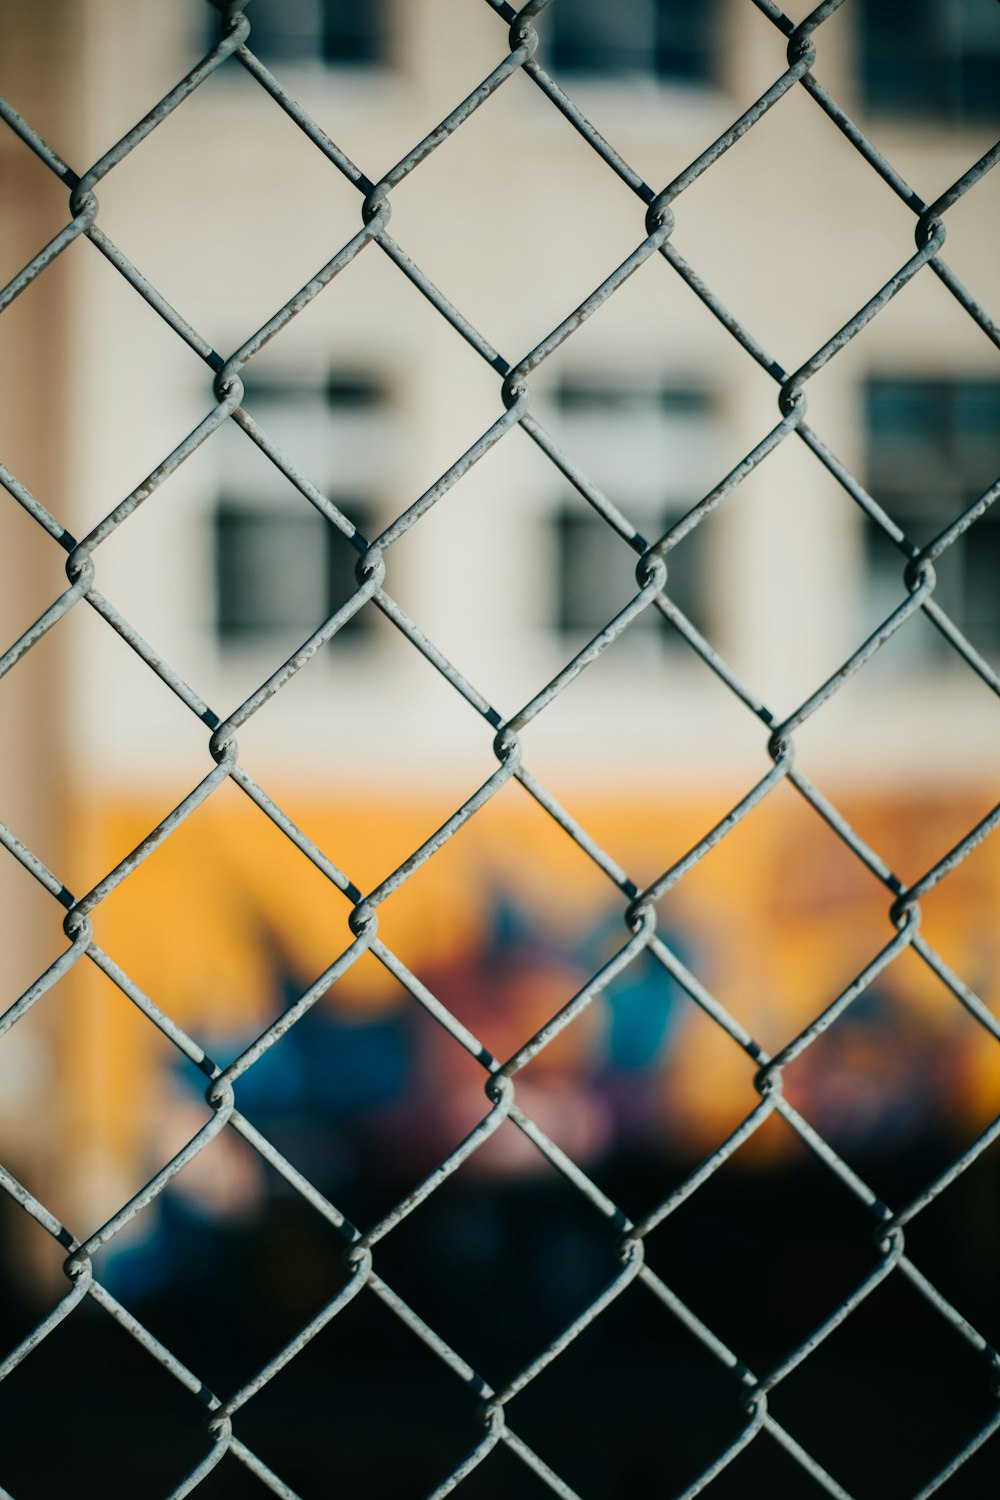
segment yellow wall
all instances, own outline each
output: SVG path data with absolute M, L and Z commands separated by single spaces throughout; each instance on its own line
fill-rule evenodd
M 305 987 L 348 946 L 351 903 L 305 860 L 234 785 L 226 784 L 94 913 L 95 938 L 158 1005 L 208 1047 L 265 1024 L 274 1014 L 272 951 L 276 943 Z M 781 786 L 660 903 L 662 925 L 680 937 L 703 984 L 773 1053 L 839 993 L 892 936 L 888 895 L 788 786 Z M 482 934 L 490 899 L 503 889 L 530 913 L 538 929 L 571 950 L 620 899 L 609 881 L 518 787 L 511 783 L 380 910 L 380 935 L 414 972 L 430 978 L 472 951 Z M 145 1018 L 93 967 L 83 962 L 63 984 L 73 993 L 74 1023 L 63 1028 L 62 1074 L 76 1136 L 111 1164 L 106 1197 L 144 1180 L 149 1123 L 165 1100 L 165 1066 L 172 1052 Z M 995 1114 L 1000 1093 L 1000 1050 L 917 958 L 905 952 L 878 983 L 900 1026 L 894 1057 L 865 1057 L 864 1044 L 835 1029 L 788 1072 L 787 1093 L 804 1106 L 824 1066 L 869 1070 L 877 1089 L 880 1068 L 933 1068 L 963 1141 Z M 374 794 L 347 803 L 291 786 L 279 798 L 307 832 L 364 890 L 371 889 L 449 813 L 457 800 L 392 802 Z M 742 1052 L 692 1005 L 662 1075 L 665 1118 L 692 1150 L 708 1152 L 754 1104 L 753 1068 Z M 925 900 L 922 929 L 948 962 L 995 1010 L 1000 1001 L 996 912 L 1000 886 L 1000 847 L 985 843 Z M 725 811 L 725 799 L 706 794 L 680 805 L 646 795 L 625 802 L 583 796 L 572 811 L 642 883 L 655 878 Z M 841 805 L 903 880 L 914 881 L 988 809 L 988 795 L 971 790 L 960 799 L 842 794 Z M 109 869 L 165 812 L 144 799 L 120 799 L 91 814 L 94 867 Z M 365 955 L 324 1002 L 368 1012 L 412 1002 L 372 956 Z M 563 995 L 555 973 L 543 1002 L 555 1008 L 570 997 L 572 976 Z M 571 1043 L 560 1065 L 573 1068 Z

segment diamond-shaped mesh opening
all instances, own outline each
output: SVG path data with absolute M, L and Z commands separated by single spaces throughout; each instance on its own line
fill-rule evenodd
M 762 1377 L 778 1364 L 870 1273 L 878 1258 L 868 1215 L 787 1131 L 781 1120 L 770 1120 L 759 1130 L 754 1142 L 758 1171 L 738 1153 L 648 1235 L 647 1252 L 651 1268 Z
M 429 1492 L 438 1479 L 443 1463 L 455 1462 L 480 1439 L 483 1428 L 476 1415 L 476 1397 L 367 1290 L 339 1315 L 334 1326 L 320 1333 L 254 1400 L 236 1424 L 248 1432 L 248 1440 L 265 1462 L 304 1492 L 320 1489 L 331 1473 L 330 1443 L 333 1439 L 339 1455 L 335 1470 L 345 1483 L 388 1497 L 402 1487 L 418 1485 Z M 399 1411 L 399 1424 L 388 1439 L 382 1415 L 389 1406 Z
M 215 1138 L 147 1210 L 133 1233 L 124 1233 L 100 1259 L 100 1275 L 111 1294 L 140 1315 L 150 1332 L 162 1340 L 221 1397 L 229 1396 L 265 1367 L 340 1290 L 350 1275 L 343 1262 L 344 1238 L 233 1130 Z M 274 1129 L 275 1145 L 295 1163 L 293 1123 Z M 241 1309 L 263 1298 L 265 1305 L 256 1319 L 244 1320 Z M 296 1276 L 285 1278 L 283 1268 L 294 1263 Z M 215 1337 L 213 1325 L 227 1329 L 225 1339 Z M 330 1172 L 316 1186 L 328 1192 Z M 178 1313 L 178 1294 L 183 1290 L 183 1313 Z M 308 1159 L 296 1165 L 314 1167 Z
M 917 1493 L 995 1412 L 981 1360 L 968 1349 L 898 1272 L 871 1293 L 867 1300 L 772 1397 L 774 1412 L 853 1494 L 872 1496 L 878 1491 L 873 1476 L 888 1462 L 898 1462 L 897 1493 Z M 816 1413 L 816 1396 L 821 1390 L 850 1438 L 835 1444 L 820 1434 Z M 973 1496 L 976 1488 L 959 1487 L 956 1493 Z M 939 1377 L 943 1365 L 949 1370 L 948 1380 Z
M 520 1372 L 587 1307 L 621 1267 L 613 1248 L 614 1232 L 539 1155 L 527 1168 L 515 1142 L 503 1143 L 504 1132 L 519 1133 L 508 1123 L 494 1136 L 498 1149 L 484 1145 L 471 1161 L 387 1237 L 379 1258 L 385 1261 L 387 1281 L 497 1388 Z
M 358 230 L 356 204 L 350 186 L 240 68 L 224 68 L 185 108 L 177 111 L 113 173 L 106 187 L 108 232 L 161 291 L 210 338 L 216 338 L 228 299 L 237 291 L 247 322 L 239 336 L 244 336 L 296 291 Z M 255 208 L 249 200 L 238 224 L 222 211 L 215 185 L 229 153 L 223 123 L 233 108 L 239 111 L 246 133 L 244 145 L 262 191 Z M 161 215 L 181 211 L 194 227 L 180 254 L 167 254 Z M 135 216 L 136 182 L 140 178 L 162 183 L 159 210 Z M 178 180 L 174 161 L 192 151 L 191 166 Z M 249 236 L 257 245 L 253 275 L 244 252 Z M 175 207 L 166 207 L 166 194 Z
M 180 1481 L 211 1447 L 205 1433 L 206 1409 L 183 1389 L 100 1308 L 85 1304 L 51 1333 L 42 1345 L 10 1376 L 5 1393 L 5 1484 L 14 1493 L 39 1500 L 70 1484 L 84 1483 L 84 1493 L 97 1494 L 101 1488 L 127 1487 L 137 1493 Z M 37 1419 L 51 1393 L 84 1367 L 99 1371 L 102 1391 L 101 1407 L 106 1419 L 95 1425 L 87 1403 L 81 1402 L 62 1416 L 59 1442 L 39 1445 Z M 124 1449 L 120 1435 L 123 1426 L 137 1435 Z
M 802 90 L 794 90 L 685 195 L 683 229 L 678 230 L 678 247 L 700 268 L 721 297 L 768 343 L 784 350 L 793 364 L 806 358 L 880 288 L 912 254 L 912 228 L 906 208 L 890 194 L 831 123 L 826 124 L 820 146 L 808 126 L 815 107 Z M 781 279 L 752 276 L 754 262 L 780 256 L 802 266 L 822 253 L 836 256 L 840 271 L 836 298 L 821 305 L 784 299 Z M 780 149 L 792 173 L 802 173 L 803 191 L 792 210 L 776 207 L 785 196 L 782 176 L 761 168 Z M 741 235 L 741 256 L 729 257 L 709 226 L 722 203 L 732 232 Z M 825 168 L 822 179 L 812 176 L 805 162 L 821 149 Z M 853 205 L 848 219 L 837 210 L 845 199 Z
M 611 1498 L 624 1486 L 656 1484 L 668 1493 L 680 1493 L 745 1426 L 738 1383 L 644 1287 L 629 1288 L 589 1330 L 517 1400 L 516 1411 L 524 1436 L 550 1459 L 578 1492 Z M 616 1379 L 600 1392 L 597 1371 L 615 1370 Z

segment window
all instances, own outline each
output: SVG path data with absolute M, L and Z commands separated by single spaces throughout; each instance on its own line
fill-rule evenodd
M 540 35 L 547 44 L 546 57 L 556 73 L 618 78 L 644 74 L 666 82 L 704 84 L 712 82 L 715 68 L 714 39 L 717 35 L 717 0 L 683 3 L 677 0 L 577 0 L 561 0 L 540 17 Z
M 301 507 L 251 504 L 223 496 L 214 516 L 217 605 L 216 628 L 223 646 L 252 645 L 274 639 L 295 648 L 347 600 L 357 587 L 354 568 L 359 554 L 349 540 L 328 520 L 303 501 Z M 334 641 L 351 640 L 370 627 L 370 614 L 363 609 L 342 627 Z M 342 499 L 335 503 L 358 524 L 358 504 Z
M 1000 9 L 994 0 L 859 0 L 860 88 L 867 106 L 878 112 L 918 113 L 939 118 L 995 119 L 1000 113 Z
M 708 470 L 717 428 L 711 397 L 702 386 L 603 374 L 578 374 L 562 382 L 553 393 L 555 409 L 548 427 L 570 457 L 640 531 L 651 544 L 708 489 L 713 477 Z M 580 495 L 569 489 L 555 500 L 551 511 L 556 563 L 553 596 L 553 624 L 575 647 L 597 632 L 633 598 L 639 586 L 634 572 L 640 556 Z M 707 554 L 704 536 L 698 528 L 668 555 L 668 595 L 700 630 L 709 623 L 704 603 Z M 678 644 L 681 638 L 656 610 L 648 609 L 629 628 L 625 640 L 635 643 L 656 635 L 668 644 Z
M 915 544 L 923 547 L 993 483 L 1000 472 L 1000 382 L 979 380 L 903 379 L 878 378 L 870 381 L 865 392 L 869 455 L 869 490 Z M 935 563 L 937 582 L 934 597 L 977 649 L 988 655 L 1000 649 L 1000 510 L 994 504 Z M 905 561 L 901 553 L 872 525 L 866 529 L 869 588 L 873 603 L 882 619 L 903 597 L 902 577 Z M 952 654 L 938 632 L 924 632 L 921 638 L 910 632 L 910 640 L 926 639 L 928 651 Z
M 608 623 L 634 596 L 639 588 L 635 570 L 640 556 L 594 511 L 582 501 L 577 509 L 560 508 L 555 517 L 558 564 L 556 622 L 559 631 L 570 638 L 590 638 Z M 697 627 L 701 624 L 699 575 L 682 545 L 668 556 L 668 595 Z M 646 609 L 629 627 L 629 639 L 636 639 L 633 632 L 659 631 L 668 645 L 680 642 L 680 636 L 656 609 Z M 629 513 L 629 517 L 651 544 L 663 534 L 674 517 Z
M 348 67 L 373 67 L 383 64 L 385 36 L 384 5 L 377 0 L 255 0 L 247 12 L 252 26 L 248 44 L 265 64 L 322 62 L 329 66 Z
M 223 649 L 292 650 L 334 613 L 356 589 L 355 565 L 360 555 L 350 539 L 308 502 L 246 438 L 233 445 L 212 518 L 215 565 L 215 632 Z M 381 385 L 367 372 L 337 370 L 308 383 L 247 377 L 244 403 L 249 413 L 281 448 L 293 454 L 307 474 L 367 538 L 380 529 L 373 491 L 375 453 L 383 457 L 391 443 L 386 434 L 386 403 Z M 372 611 L 364 606 L 333 638 L 333 649 L 363 641 L 374 624 Z

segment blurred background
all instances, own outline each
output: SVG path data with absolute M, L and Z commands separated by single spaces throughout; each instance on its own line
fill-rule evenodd
M 232 353 L 358 231 L 361 196 L 232 59 L 99 184 L 99 226 L 216 351 Z M 98 552 L 98 587 L 220 716 L 230 713 L 354 590 L 354 550 L 234 424 L 225 424 Z M 368 538 L 412 504 L 501 413 L 498 375 L 371 245 L 245 369 L 246 410 Z M 521 359 L 644 239 L 643 206 L 523 74 L 516 74 L 392 194 L 391 235 L 507 360 Z M 370 604 L 240 733 L 240 761 L 361 891 L 371 891 L 492 773 L 493 731 Z M 518 709 L 635 594 L 635 555 L 522 433 L 511 432 L 387 553 L 386 589 L 505 718 Z M 347 946 L 350 903 L 228 782 L 96 910 L 95 937 L 123 970 L 224 1065 Z M 130 493 L 214 404 L 211 371 L 81 237 L 0 318 L 0 457 L 78 538 Z M 650 540 L 691 509 L 778 421 L 775 384 L 655 255 L 532 377 L 533 411 L 574 461 Z M 679 199 L 673 244 L 787 371 L 797 368 L 911 256 L 914 218 L 802 90 L 794 89 Z M 684 854 L 767 771 L 766 732 L 680 636 L 650 610 L 523 732 L 525 764 L 642 888 Z M 622 894 L 513 781 L 380 910 L 380 936 L 497 1057 L 508 1057 L 622 945 Z M 902 556 L 801 443 L 789 439 L 669 555 L 669 595 L 780 720 L 793 712 L 906 596 Z M 77 896 L 95 885 L 210 769 L 204 728 L 94 613 L 76 608 L 2 682 L 3 818 Z M 481 1070 L 373 957 L 364 957 L 237 1086 L 238 1108 L 361 1228 L 385 1213 L 486 1114 Z M 95 1261 L 96 1275 L 215 1390 L 232 1390 L 307 1321 L 344 1278 L 340 1240 L 240 1139 L 226 1131 Z M 78 964 L 0 1043 L 0 1160 L 82 1238 L 102 1223 L 205 1122 L 204 1079 L 96 967 Z M 661 935 L 727 1011 L 773 1053 L 837 996 L 890 938 L 889 893 L 785 782 L 659 903 Z M 643 957 L 519 1078 L 524 1110 L 634 1219 L 648 1212 L 757 1104 L 751 1061 L 662 969 Z M 496 1386 L 509 1378 L 593 1296 L 617 1266 L 609 1226 L 507 1125 L 378 1250 L 380 1274 Z M 919 546 L 993 483 L 1000 467 L 1000 373 L 995 346 L 927 269 L 808 385 L 810 425 Z M 998 700 L 919 612 L 796 736 L 797 762 L 906 885 L 930 867 L 997 802 Z M 775 1117 L 647 1243 L 651 1265 L 753 1369 L 773 1366 L 876 1262 L 869 1215 Z M 786 1095 L 881 1197 L 898 1207 L 962 1151 L 998 1112 L 997 1046 L 913 952 L 905 952 L 785 1074 Z M 783 72 L 785 39 L 747 0 L 558 0 L 539 22 L 540 58 L 607 139 L 656 188 L 672 179 Z M 517 1401 L 517 1430 L 587 1498 L 680 1491 L 741 1428 L 735 1382 L 665 1309 L 633 1290 Z M 330 1494 L 330 1451 L 340 1486 L 371 1497 L 425 1493 L 478 1439 L 474 1399 L 373 1297 L 361 1296 L 254 1402 L 255 1448 L 303 1495 Z M 386 172 L 505 56 L 507 23 L 481 0 L 253 0 L 251 48 L 372 181 Z M 913 1492 L 961 1446 L 992 1410 L 982 1365 L 909 1285 L 892 1277 L 774 1397 L 773 1410 L 855 1496 Z M 9 1423 L 0 1481 L 16 1496 L 165 1493 L 204 1449 L 203 1412 L 96 1309 L 82 1308 L 0 1388 Z M 848 0 L 819 31 L 816 75 L 928 203 L 994 143 L 1000 115 L 1000 9 L 993 0 Z M 219 17 L 198 0 L 8 0 L 0 13 L 0 92 L 81 173 L 215 43 Z M 996 1337 L 1000 1182 L 988 1151 L 909 1232 L 912 1257 L 985 1335 Z M 923 931 L 949 967 L 993 1009 L 1000 1002 L 997 839 L 981 844 L 923 903 Z M 940 560 L 936 598 L 994 669 L 1000 658 L 1000 522 L 990 510 Z M 4 126 L 0 283 L 68 221 L 65 186 Z M 4 646 L 65 588 L 64 553 L 11 499 L 0 510 Z M 4 1198 L 0 1329 L 11 1346 L 60 1296 L 62 1250 Z M 11 858 L 0 867 L 0 926 L 10 1004 L 63 949 L 62 910 Z M 987 309 L 999 303 L 997 184 L 989 177 L 948 212 L 947 261 Z M 776 1446 L 762 1438 L 711 1490 L 721 1497 L 820 1493 Z M 501 1453 L 463 1486 L 470 1499 L 548 1491 Z M 65 1442 L 40 1465 L 30 1415 L 81 1379 L 89 1394 L 59 1407 Z M 949 1497 L 993 1494 L 998 1463 L 988 1447 L 948 1488 Z M 207 1497 L 265 1493 L 226 1462 L 202 1488 Z

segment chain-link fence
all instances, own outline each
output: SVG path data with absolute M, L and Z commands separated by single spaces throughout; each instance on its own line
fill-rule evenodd
M 818 1491 L 845 1498 L 849 1492 L 775 1414 L 772 1397 L 889 1277 L 908 1281 L 952 1340 L 981 1359 L 983 1386 L 996 1393 L 1000 1359 L 990 1340 L 909 1256 L 906 1229 L 965 1173 L 1000 1134 L 1000 1117 L 904 1201 L 885 1203 L 783 1093 L 783 1074 L 907 951 L 930 970 L 991 1043 L 1000 1040 L 1000 1026 L 986 1003 L 949 966 L 921 930 L 920 901 L 957 869 L 1000 821 L 998 805 L 913 881 L 903 882 L 795 760 L 796 733 L 920 613 L 989 692 L 1000 693 L 998 674 L 935 599 L 935 565 L 986 513 L 1000 492 L 997 480 L 921 548 L 911 540 L 807 420 L 808 383 L 920 276 L 935 277 L 973 327 L 998 346 L 1000 330 L 947 262 L 947 213 L 979 185 L 1000 156 L 998 144 L 929 203 L 910 186 L 813 73 L 826 24 L 843 0 L 825 0 L 797 25 L 771 0 L 752 1 L 787 43 L 787 66 L 749 107 L 666 186 L 650 185 L 620 156 L 538 59 L 536 29 L 547 0 L 531 0 L 518 11 L 501 0 L 486 0 L 496 17 L 497 64 L 474 90 L 376 182 L 346 154 L 253 53 L 252 6 L 223 5 L 218 43 L 122 139 L 85 171 L 66 163 L 10 105 L 0 100 L 4 122 L 69 191 L 70 219 L 0 292 L 3 311 L 78 239 L 85 238 L 211 372 L 215 390 L 202 419 L 100 523 L 79 539 L 5 466 L 0 475 L 7 494 L 65 554 L 69 585 L 0 658 L 5 675 L 72 611 L 87 604 L 205 728 L 212 768 L 127 856 L 84 893 L 73 892 L 7 825 L 1 830 L 5 848 L 62 908 L 68 947 L 2 1015 L 0 1034 L 10 1032 L 83 959 L 98 967 L 131 1006 L 205 1077 L 209 1116 L 184 1147 L 99 1227 L 61 1224 L 31 1187 L 0 1167 L 4 1192 L 66 1251 L 67 1291 L 0 1365 L 0 1379 L 12 1375 L 88 1298 L 206 1410 L 205 1451 L 171 1496 L 194 1493 L 218 1466 L 241 1465 L 274 1495 L 296 1492 L 254 1452 L 254 1400 L 356 1298 L 374 1298 L 448 1370 L 482 1416 L 482 1438 L 452 1468 L 444 1457 L 434 1497 L 452 1493 L 503 1449 L 555 1495 L 578 1493 L 519 1432 L 517 1398 L 620 1299 L 648 1299 L 669 1311 L 731 1380 L 734 1433 L 682 1493 L 701 1494 L 752 1445 L 775 1444 Z M 219 69 L 240 70 L 279 106 L 325 161 L 358 192 L 361 228 L 237 350 L 219 352 L 181 315 L 100 226 L 99 186 Z M 101 549 L 145 505 L 158 506 L 174 472 L 227 423 L 238 428 L 358 553 L 352 595 L 237 707 L 210 706 L 100 590 Z M 381 255 L 496 374 L 497 417 L 436 481 L 375 536 L 365 536 L 244 408 L 244 376 L 259 353 L 320 295 L 336 298 L 339 275 L 359 257 Z M 635 199 L 641 225 L 633 251 L 528 352 L 497 351 L 389 232 L 393 192 L 517 73 L 523 73 Z M 282 691 L 360 611 L 380 611 L 480 720 L 494 747 L 498 769 L 373 889 L 363 889 L 337 864 L 337 850 L 320 848 L 241 764 L 238 733 L 257 713 L 279 714 Z M 220 1065 L 125 972 L 98 939 L 101 905 L 226 782 L 233 781 L 343 898 L 347 932 L 337 960 L 226 1066 Z M 391 593 L 393 549 L 479 460 L 520 430 L 606 525 L 608 548 L 630 548 L 635 560 L 635 594 L 572 659 L 513 712 L 495 707 L 420 629 Z M 558 444 L 532 410 L 532 376 L 648 261 L 659 259 L 774 384 L 778 417 L 740 461 L 661 536 L 645 536 Z M 913 218 L 916 248 L 856 312 L 795 369 L 786 369 L 725 305 L 673 243 L 686 191 L 795 91 L 803 91 Z M 240 1111 L 240 1082 L 365 955 L 373 956 L 482 1072 L 486 1101 L 481 1120 L 457 1147 L 375 1223 L 354 1224 Z M 508 1056 L 495 1056 L 379 935 L 379 910 L 512 780 L 553 820 L 618 897 L 622 926 L 618 947 L 574 996 Z M 761 729 L 762 773 L 723 817 L 653 882 L 641 886 L 533 773 L 522 754 L 522 732 L 649 610 L 659 613 Z M 785 442 L 800 443 L 896 550 L 904 597 L 833 673 L 793 706 L 769 707 L 680 609 L 671 594 L 671 553 Z M 99 1255 L 223 1132 L 235 1132 L 344 1243 L 346 1280 L 325 1305 L 236 1390 L 213 1390 L 101 1283 Z M 555 1144 L 518 1101 L 519 1076 L 643 954 L 752 1061 L 759 1102 L 717 1148 L 649 1213 L 610 1199 L 583 1167 Z M 785 782 L 885 891 L 885 946 L 801 1029 L 770 1054 L 728 1011 L 658 929 L 658 903 Z M 379 1247 L 497 1132 L 519 1132 L 580 1197 L 619 1258 L 616 1273 L 502 1385 L 473 1365 L 382 1277 Z M 647 1244 L 671 1233 L 670 1218 L 775 1116 L 870 1217 L 876 1262 L 772 1368 L 752 1370 L 647 1262 Z M 979 1424 L 918 1490 L 922 1498 L 947 1486 L 1000 1428 L 998 1412 Z M 52 1405 L 81 1398 L 69 1389 L 52 1393 Z M 669 1443 L 669 1394 L 664 1396 L 663 1441 Z

